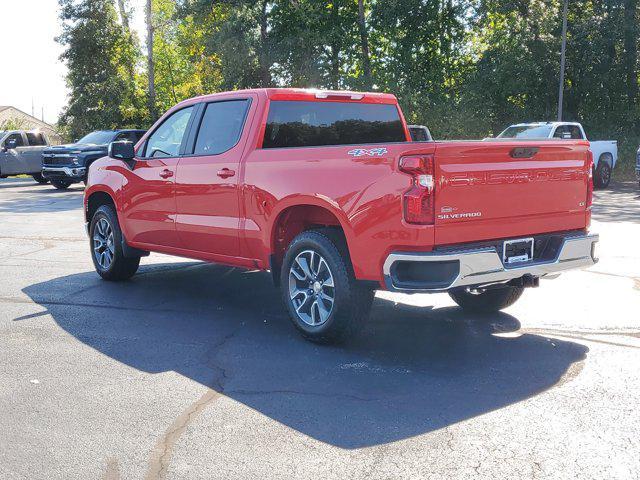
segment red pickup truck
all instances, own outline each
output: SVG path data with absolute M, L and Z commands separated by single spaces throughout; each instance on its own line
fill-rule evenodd
M 349 336 L 368 315 L 375 289 L 409 292 L 449 292 L 454 301 L 469 311 L 495 311 L 515 303 L 526 287 L 537 286 L 540 278 L 557 276 L 558 272 L 594 264 L 597 235 L 588 234 L 592 196 L 591 159 L 588 141 L 575 140 L 413 142 L 395 96 L 389 94 L 286 89 L 258 89 L 215 94 L 183 101 L 167 112 L 136 145 L 119 141 L 110 146 L 109 155 L 91 164 L 84 202 L 93 263 L 104 280 L 126 280 L 137 271 L 141 257 L 152 251 L 247 268 L 270 270 L 295 327 L 309 340 L 331 343 Z

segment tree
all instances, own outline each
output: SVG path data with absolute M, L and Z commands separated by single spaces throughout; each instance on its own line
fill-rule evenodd
M 369 36 L 366 23 L 365 14 L 364 0 L 358 0 L 358 24 L 360 36 L 360 43 L 363 68 L 364 87 L 370 91 L 373 85 L 372 83 L 369 48 Z
M 149 116 L 153 122 L 157 117 L 155 82 L 154 42 L 153 8 L 153 4 L 152 0 L 146 0 L 145 15 L 147 34 L 146 38 L 147 52 L 147 69 L 148 91 L 148 106 Z
M 65 47 L 61 59 L 68 66 L 67 83 L 69 91 L 69 101 L 60 118 L 60 124 L 71 137 L 79 137 L 94 129 L 118 128 L 140 122 L 139 113 L 135 107 L 136 101 L 133 97 L 136 93 L 127 74 L 131 61 L 136 55 L 136 50 L 129 36 L 118 22 L 116 10 L 111 0 L 60 0 L 62 28 L 62 33 L 57 40 Z

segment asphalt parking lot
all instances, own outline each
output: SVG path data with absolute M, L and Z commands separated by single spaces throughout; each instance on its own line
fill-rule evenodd
M 353 343 L 340 347 L 319 347 L 303 341 L 290 325 L 267 275 L 158 255 L 146 257 L 133 281 L 118 284 L 103 282 L 94 272 L 83 227 L 81 187 L 62 192 L 26 179 L 0 179 L 0 478 L 5 479 L 271 479 L 559 478 L 627 479 L 640 478 L 640 193 L 634 184 L 617 184 L 612 190 L 597 192 L 592 229 L 601 234 L 600 262 L 589 270 L 569 273 L 527 291 L 519 302 L 499 315 L 475 317 L 462 313 L 446 295 L 406 295 L 378 293 L 367 329 Z

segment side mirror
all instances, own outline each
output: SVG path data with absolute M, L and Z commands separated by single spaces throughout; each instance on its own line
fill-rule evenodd
M 117 141 L 109 144 L 108 151 L 108 156 L 112 158 L 121 160 L 126 161 L 130 161 L 134 159 L 135 155 L 134 144 L 128 141 Z

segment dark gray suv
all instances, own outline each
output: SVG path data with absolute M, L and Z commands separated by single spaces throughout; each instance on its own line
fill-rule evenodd
M 90 164 L 97 159 L 107 155 L 108 145 L 115 141 L 129 141 L 135 144 L 144 134 L 144 130 L 126 129 L 128 130 L 102 130 L 93 132 L 72 144 L 57 146 L 46 149 L 43 153 L 42 174 L 57 189 L 67 189 L 71 184 L 84 181 L 85 183 Z

